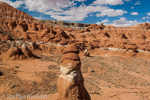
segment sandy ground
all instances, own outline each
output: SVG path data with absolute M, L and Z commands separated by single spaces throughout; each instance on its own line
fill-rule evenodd
M 103 56 L 91 55 L 91 57 L 81 57 L 82 67 L 81 69 L 85 80 L 85 86 L 89 93 L 91 97 L 91 100 L 150 100 L 150 62 L 147 60 L 142 59 L 138 58 L 132 58 L 113 56 Z M 0 59 L 0 73 L 1 71 L 0 78 L 0 96 L 1 96 L 0 100 L 52 100 L 56 100 L 57 96 L 57 79 L 59 75 L 59 61 L 61 57 L 61 55 L 51 54 L 40 53 L 40 55 L 41 55 L 39 59 L 33 59 L 13 61 Z M 24 98 L 20 96 L 30 96 L 28 99 Z

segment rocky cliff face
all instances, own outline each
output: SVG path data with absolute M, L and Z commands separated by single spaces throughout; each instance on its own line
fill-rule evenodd
M 43 23 L 47 25 L 57 26 L 68 27 L 78 29 L 79 28 L 83 29 L 89 26 L 90 24 L 74 23 L 61 21 L 49 20 L 38 20 L 38 22 Z
M 35 20 L 33 17 L 19 10 L 14 8 L 8 4 L 1 1 L 0 2 L 0 18 L 11 19 L 16 20 L 20 20 L 31 21 Z

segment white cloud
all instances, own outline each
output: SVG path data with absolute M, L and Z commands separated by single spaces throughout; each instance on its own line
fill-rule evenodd
M 150 13 L 148 13 L 146 14 L 150 16 Z
M 66 8 L 70 6 L 71 6 L 71 2 L 68 2 L 71 0 L 25 0 L 25 4 L 27 9 L 29 9 L 29 11 L 33 11 L 42 12 L 44 13 L 48 11 L 48 10 L 59 11 L 64 11 L 60 8 Z
M 143 20 L 146 19 L 150 19 L 150 17 L 147 16 L 142 18 Z
M 34 18 L 39 20 L 43 20 L 45 18 L 39 17 L 34 17 Z
M 126 27 L 133 26 L 141 23 L 136 20 L 132 21 L 130 20 L 128 21 L 125 17 L 121 17 L 119 20 L 115 20 L 110 23 L 108 23 L 109 21 L 104 24 L 107 25 L 112 25 L 118 27 Z
M 103 20 L 101 21 L 103 22 L 97 22 L 96 24 L 100 25 L 102 23 L 104 24 L 110 21 L 107 19 Z
M 102 23 L 106 23 L 110 21 L 107 19 L 104 20 L 102 20 Z
M 60 12 L 62 13 L 56 12 L 47 12 L 52 15 L 51 16 L 51 17 L 56 19 L 59 20 L 75 21 L 81 21 L 86 17 L 88 17 L 88 14 L 95 12 L 100 12 L 106 9 L 107 9 L 107 7 L 101 6 L 82 6 L 78 7 L 73 7 L 68 10 L 64 11 Z M 61 16 L 61 15 L 65 15 L 66 16 Z
M 86 0 L 72 0 L 74 1 L 83 2 L 84 1 L 88 1 Z
M 141 4 L 140 1 L 138 1 L 133 5 L 140 5 Z
M 71 21 L 83 21 L 86 16 L 87 18 L 89 14 L 97 12 L 101 12 L 103 10 L 108 9 L 108 7 L 99 5 L 95 6 L 90 5 L 88 6 L 84 5 L 84 3 L 82 4 L 78 7 L 74 6 L 74 4 L 75 6 L 74 1 L 82 2 L 87 0 L 73 0 L 71 3 L 70 0 L 26 0 L 25 3 L 27 9 L 29 9 L 29 11 L 35 11 L 43 13 L 49 15 L 53 18 L 58 20 Z
M 131 15 L 139 15 L 139 13 L 137 12 L 132 12 Z
M 105 9 L 107 10 L 103 10 L 100 14 L 96 14 L 97 17 L 104 16 L 106 15 L 110 17 L 120 16 L 124 14 L 125 13 L 127 13 L 127 11 L 124 11 L 120 9 L 116 10 L 112 9 Z
M 93 14 L 88 15 L 91 16 L 91 17 L 95 15 Z
M 116 16 L 120 16 L 127 12 L 123 10 L 119 9 L 119 10 L 112 9 L 107 5 L 119 5 L 124 3 L 123 0 L 97 0 L 92 3 L 88 5 L 85 5 L 84 2 L 88 0 L 18 0 L 14 2 L 13 2 L 9 0 L 0 0 L 1 1 L 8 2 L 6 3 L 10 4 L 16 8 L 23 4 L 26 6 L 24 7 L 30 11 L 34 11 L 49 15 L 53 18 L 57 20 L 72 21 L 82 21 L 87 17 L 94 13 L 96 13 L 96 16 L 101 17 L 99 16 L 104 16 L 106 15 L 112 17 Z M 77 6 L 77 2 L 81 2 L 81 5 Z
M 111 5 L 120 5 L 124 3 L 122 0 L 98 0 L 94 1 L 92 5 L 100 5 L 98 4 L 103 5 L 108 5 L 106 4 Z
M 130 0 L 123 0 L 126 1 L 132 1 Z
M 23 0 L 13 2 L 9 0 L 0 0 L 1 1 L 5 2 L 16 8 L 20 7 L 20 5 L 22 5 L 24 3 Z
M 125 17 L 122 17 L 118 20 L 114 20 L 112 24 L 113 25 L 119 27 L 126 27 L 136 25 L 140 23 L 141 22 L 139 22 L 136 20 L 132 21 L 128 21 Z
M 146 17 L 141 18 L 144 19 L 146 19 Z
M 145 21 L 148 23 L 150 23 L 149 21 Z
M 134 9 L 134 7 L 131 7 L 131 9 Z

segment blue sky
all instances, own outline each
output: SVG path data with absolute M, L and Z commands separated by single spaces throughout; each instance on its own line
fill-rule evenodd
M 123 26 L 121 27 L 132 26 L 141 23 L 145 22 L 149 22 L 150 18 L 150 10 L 149 6 L 150 2 L 149 0 L 0 0 L 9 4 L 18 9 L 23 11 L 37 19 L 52 20 L 60 20 L 69 22 L 88 23 L 92 24 L 95 23 L 100 24 L 102 21 L 105 25 L 110 24 L 116 26 Z

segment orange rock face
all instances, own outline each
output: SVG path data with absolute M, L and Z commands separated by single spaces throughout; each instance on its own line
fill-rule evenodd
M 58 91 L 59 95 L 58 96 L 58 100 L 90 100 L 90 98 L 84 86 L 84 80 L 82 76 L 81 69 L 80 70 L 81 64 L 80 59 L 78 55 L 79 52 L 75 45 L 76 44 L 71 44 L 73 45 L 70 45 L 64 49 L 63 54 L 64 54 L 61 60 L 60 72 L 61 72 L 60 76 L 59 76 L 57 85 L 58 87 Z

